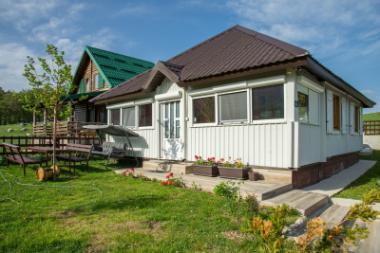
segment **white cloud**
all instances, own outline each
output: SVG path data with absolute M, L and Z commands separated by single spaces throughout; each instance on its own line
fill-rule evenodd
M 380 23 L 380 13 L 376 10 L 375 6 L 380 4 L 379 0 L 363 0 L 359 3 L 355 0 L 336 1 L 326 0 L 313 1 L 295 0 L 278 0 L 274 1 L 260 0 L 228 0 L 227 7 L 231 9 L 243 24 L 252 28 L 306 48 L 312 51 L 317 48 L 319 55 L 323 56 L 340 51 L 344 51 L 348 46 L 352 47 L 353 41 L 357 40 L 358 44 L 363 43 L 362 39 L 368 39 L 375 34 L 377 34 Z M 370 51 L 377 50 L 377 46 L 375 45 L 367 50 Z M 366 30 L 360 35 L 357 34 L 357 30 L 361 31 Z
M 17 90 L 28 87 L 26 81 L 22 76 L 23 67 L 25 63 L 27 55 L 45 55 L 44 52 L 35 52 L 31 48 L 35 45 L 39 45 L 39 48 L 45 48 L 45 45 L 49 43 L 55 44 L 59 50 L 65 51 L 65 58 L 68 63 L 72 65 L 72 69 L 74 70 L 84 48 L 87 45 L 108 49 L 117 37 L 107 27 L 96 27 L 94 31 L 86 30 L 79 25 L 82 21 L 83 14 L 89 7 L 82 3 L 74 3 L 60 2 L 57 0 L 47 0 L 16 1 L 0 0 L 0 20 L 12 26 L 18 30 L 20 35 L 20 41 L 26 40 L 27 44 L 17 43 L 6 43 L 0 44 L 0 53 L 1 57 L 0 66 L 1 85 L 8 89 L 13 89 Z
M 40 19 L 49 15 L 50 11 L 54 9 L 59 6 L 60 2 L 59 0 L 17 0 L 19 1 L 11 0 L 0 0 L 0 20 L 5 22 L 9 22 L 15 26 L 18 30 L 24 30 L 27 25 L 36 20 Z
M 35 53 L 31 50 L 23 45 L 18 43 L 5 43 L 0 45 L 0 86 L 4 89 L 20 90 L 27 87 L 25 78 L 22 76 L 24 64 L 25 64 L 27 55 L 34 57 Z

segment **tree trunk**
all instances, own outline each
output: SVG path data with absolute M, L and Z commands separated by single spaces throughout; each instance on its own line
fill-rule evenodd
M 36 123 L 36 114 L 34 110 L 33 112 L 33 118 L 32 123 L 33 129 L 35 127 Z
M 44 119 L 43 119 L 45 127 L 47 124 L 47 110 L 48 109 L 44 108 L 44 114 L 43 115 Z
M 54 108 L 53 112 L 54 116 L 53 121 L 53 131 L 52 135 L 53 141 L 53 147 L 52 160 L 53 178 L 55 178 L 56 171 L 56 135 L 57 117 L 57 105 L 55 105 Z

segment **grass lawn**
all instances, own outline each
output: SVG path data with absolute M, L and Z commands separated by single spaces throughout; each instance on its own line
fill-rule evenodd
M 376 160 L 377 162 L 375 166 L 369 170 L 363 175 L 352 183 L 345 189 L 337 194 L 335 197 L 350 198 L 357 199 L 361 199 L 362 195 L 366 193 L 372 189 L 376 189 L 380 190 L 380 150 L 374 150 L 373 155 L 369 156 L 362 157 L 361 159 Z
M 376 113 L 371 113 L 365 114 L 363 115 L 363 119 L 364 121 L 373 120 L 380 120 L 380 112 L 374 112 Z
M 250 218 L 246 202 L 238 202 L 231 209 L 226 198 L 195 190 L 161 186 L 160 182 L 150 182 L 117 175 L 113 172 L 105 169 L 102 161 L 92 162 L 90 172 L 80 167 L 77 178 L 64 173 L 57 181 L 39 182 L 35 180 L 33 167 L 27 168 L 27 176 L 23 177 L 19 166 L 0 166 L 0 252 L 102 252 L 106 251 L 119 252 L 257 252 L 258 243 L 253 237 L 234 238 L 225 236 L 233 231 L 239 231 L 244 224 L 250 224 Z M 295 216 L 288 218 L 290 222 L 295 220 Z
M 19 124 L 11 124 L 7 125 L 0 125 L 0 136 L 25 136 L 28 134 L 26 133 L 32 134 L 32 124 L 26 124 L 23 126 L 22 126 Z M 12 129 L 14 131 L 9 132 L 8 133 L 8 129 Z M 25 131 L 21 131 L 22 128 L 26 128 L 26 130 Z

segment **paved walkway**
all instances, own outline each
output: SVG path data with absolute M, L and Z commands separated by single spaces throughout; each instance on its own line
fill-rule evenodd
M 343 170 L 337 174 L 334 175 L 313 185 L 303 188 L 304 191 L 319 193 L 327 195 L 331 197 L 335 194 L 341 191 L 346 187 L 352 182 L 354 181 L 362 175 L 376 164 L 376 161 L 366 160 L 360 160 L 359 162 L 348 168 Z

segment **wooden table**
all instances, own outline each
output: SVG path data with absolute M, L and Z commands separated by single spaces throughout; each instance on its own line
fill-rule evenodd
M 46 167 L 48 164 L 49 158 L 49 154 L 52 153 L 53 153 L 53 147 L 51 146 L 29 146 L 26 148 L 30 151 L 38 153 L 44 153 L 46 156 Z M 64 151 L 64 148 L 60 147 L 56 147 L 56 152 L 60 152 Z

